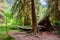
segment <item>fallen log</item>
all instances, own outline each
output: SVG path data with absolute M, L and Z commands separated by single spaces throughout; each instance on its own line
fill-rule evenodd
M 21 26 L 17 26 L 18 29 L 21 29 L 25 31 L 28 31 L 32 30 L 32 27 L 29 28 L 24 26 L 25 27 Z M 45 27 L 46 26 L 38 25 L 37 26 L 38 30 L 44 29 Z

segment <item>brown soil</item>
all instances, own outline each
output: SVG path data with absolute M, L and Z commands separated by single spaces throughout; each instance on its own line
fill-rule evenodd
M 43 34 L 39 33 L 35 35 L 31 34 L 33 35 L 29 34 L 25 33 L 27 32 L 18 32 L 14 31 L 16 32 L 9 32 L 9 35 L 13 36 L 15 39 L 16 40 L 60 40 L 60 37 L 54 33 L 52 32 L 44 32 L 42 33 Z

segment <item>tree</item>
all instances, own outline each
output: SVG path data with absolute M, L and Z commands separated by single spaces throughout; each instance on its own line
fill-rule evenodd
M 24 21 L 24 25 L 31 25 L 31 1 L 30 0 L 26 0 L 24 1 L 29 3 L 25 4 L 25 10 Z
M 48 4 L 50 4 L 48 5 L 49 6 L 49 9 L 48 9 L 49 13 L 55 20 L 60 20 L 60 16 L 59 15 L 60 14 L 59 12 L 59 9 L 58 9 L 58 0 L 51 0 L 51 1 L 50 0 Z M 50 6 L 49 5 L 50 5 Z
M 22 19 L 24 16 L 24 25 L 30 25 L 31 24 L 30 20 L 32 19 L 30 18 L 31 16 L 30 17 L 31 13 L 30 14 L 31 10 L 30 7 L 31 9 L 30 5 L 31 7 L 30 2 L 30 0 L 22 0 L 24 1 L 20 0 L 16 0 L 16 1 L 12 7 L 13 13 L 12 11 L 13 16 L 15 14 L 16 16 L 15 12 L 17 12 L 17 14 L 16 18 L 18 19 Z M 17 4 L 17 2 L 18 2 L 18 3 Z
M 58 0 L 48 0 L 48 15 L 50 15 L 53 19 L 54 20 L 58 20 L 59 19 L 59 15 L 58 4 Z M 56 30 L 56 28 L 55 24 L 51 25 L 54 26 L 53 29 Z
M 31 0 L 32 12 L 32 23 L 33 29 L 32 29 L 35 34 L 38 32 L 37 25 L 36 15 L 35 11 L 35 7 L 34 0 Z

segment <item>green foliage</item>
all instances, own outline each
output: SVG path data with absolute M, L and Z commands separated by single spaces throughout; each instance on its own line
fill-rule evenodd
M 60 31 L 57 31 L 57 34 L 60 35 Z
M 11 13 L 7 12 L 3 14 L 6 16 L 4 17 L 11 18 L 12 14 L 11 16 Z
M 56 21 L 55 24 L 58 26 L 60 26 L 60 21 Z
M 13 25 L 23 25 L 22 20 L 23 19 L 18 19 L 17 21 L 17 19 L 12 17 L 11 11 L 8 9 L 9 10 L 5 10 L 4 14 L 5 18 L 4 24 L 8 23 L 7 24 L 8 26 Z
M 57 34 L 59 34 L 60 36 L 60 21 L 58 20 L 53 20 L 55 19 L 51 16 L 50 15 L 50 20 L 52 25 L 56 25 L 58 29 L 57 30 Z
M 14 40 L 14 38 L 10 36 L 3 36 L 3 38 L 0 38 L 0 40 Z
M 9 36 L 5 39 L 3 40 L 14 40 L 14 38 L 10 36 Z
M 56 24 L 58 28 L 57 31 L 58 35 L 60 35 L 60 21 L 56 21 L 55 24 Z
M 14 40 L 14 38 L 10 36 L 8 36 L 6 30 L 7 30 L 8 30 L 8 32 L 12 31 L 11 26 L 9 27 L 8 25 L 8 28 L 6 29 L 6 26 L 0 26 L 0 40 Z

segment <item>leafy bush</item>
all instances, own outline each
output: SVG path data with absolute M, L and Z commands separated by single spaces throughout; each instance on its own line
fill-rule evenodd
M 60 35 L 60 31 L 58 29 L 57 34 Z
M 58 35 L 60 35 L 60 21 L 56 21 L 55 24 L 56 24 L 58 28 L 57 31 Z

